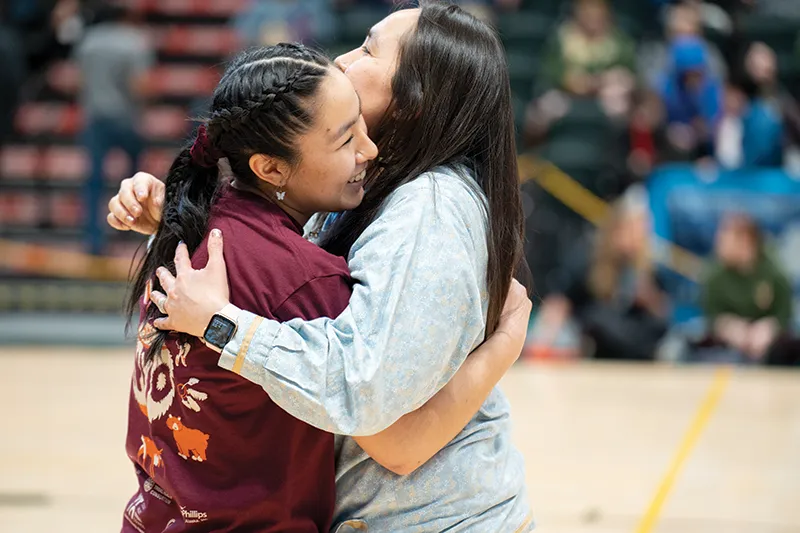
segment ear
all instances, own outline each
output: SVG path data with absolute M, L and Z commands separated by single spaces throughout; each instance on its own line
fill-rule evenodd
M 261 180 L 275 187 L 281 187 L 285 185 L 289 177 L 289 166 L 279 159 L 262 154 L 253 154 L 249 160 L 249 166 L 253 173 Z

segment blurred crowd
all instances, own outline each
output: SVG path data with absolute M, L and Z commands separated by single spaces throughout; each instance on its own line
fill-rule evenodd
M 698 174 L 759 168 L 782 169 L 789 175 L 800 175 L 800 110 L 797 86 L 786 85 L 787 73 L 800 73 L 800 12 L 796 0 L 473 0 L 457 2 L 497 27 L 507 46 L 518 115 L 519 152 L 550 163 L 583 188 L 612 206 L 597 229 L 534 180 L 524 183 L 528 236 L 527 258 L 533 272 L 538 303 L 529 352 L 535 357 L 653 360 L 658 358 L 796 365 L 800 357 L 796 339 L 793 284 L 772 244 L 770 233 L 745 206 L 719 215 L 706 267 L 697 281 L 701 325 L 689 334 L 675 325 L 665 265 L 654 260 L 652 201 L 648 194 L 648 178 L 658 169 L 671 164 L 690 165 Z M 0 6 L 0 142 L 14 135 L 14 113 L 22 97 L 35 95 L 43 71 L 55 61 L 70 57 L 80 72 L 79 101 L 85 118 L 80 139 L 91 166 L 84 185 L 86 250 L 99 256 L 107 249 L 102 222 L 105 158 L 112 149 L 125 152 L 132 171 L 139 168 L 147 139 L 142 133 L 143 109 L 155 99 L 152 70 L 160 59 L 141 2 L 113 2 L 106 0 L 5 0 Z M 392 0 L 251 0 L 223 23 L 234 30 L 239 47 L 294 41 L 323 46 L 334 54 L 358 45 L 365 29 L 393 7 Z M 187 105 L 188 116 L 201 116 L 207 102 L 202 98 Z M 758 38 L 787 35 L 789 39 Z
M 522 146 L 548 160 L 594 194 L 613 204 L 610 214 L 597 230 L 551 195 L 532 185 L 530 192 L 533 206 L 529 221 L 530 259 L 543 301 L 532 338 L 534 356 L 570 358 L 588 355 L 605 359 L 651 360 L 657 358 L 795 365 L 800 360 L 793 315 L 793 285 L 776 255 L 770 252 L 769 236 L 744 205 L 720 214 L 709 260 L 698 280 L 698 306 L 702 314 L 694 328 L 674 328 L 668 284 L 661 279 L 664 268 L 653 259 L 651 201 L 647 195 L 647 180 L 658 166 L 681 163 L 703 174 L 762 168 L 783 169 L 796 176 L 800 129 L 798 101 L 781 80 L 778 52 L 764 42 L 746 38 L 743 25 L 753 14 L 794 26 L 793 39 L 800 28 L 800 10 L 791 1 L 651 2 L 657 29 L 634 37 L 618 22 L 611 2 L 604 0 L 575 0 L 559 26 L 550 35 L 542 57 L 543 66 L 524 114 Z M 794 40 L 782 56 L 800 64 Z

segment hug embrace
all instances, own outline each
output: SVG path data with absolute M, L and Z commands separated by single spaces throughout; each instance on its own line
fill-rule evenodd
M 504 51 L 494 30 L 457 7 L 433 3 L 394 13 L 374 26 L 361 47 L 331 61 L 317 51 L 291 44 L 247 50 L 232 60 L 215 91 L 207 120 L 173 164 L 164 183 L 143 172 L 126 181 L 109 204 L 111 226 L 154 235 L 131 284 L 128 309 L 138 328 L 126 447 L 140 483 L 124 514 L 122 531 L 397 532 L 527 532 L 533 529 L 522 458 L 511 442 L 509 403 L 496 385 L 521 353 L 532 305 L 524 288 L 512 278 L 521 260 L 524 239 L 510 90 Z

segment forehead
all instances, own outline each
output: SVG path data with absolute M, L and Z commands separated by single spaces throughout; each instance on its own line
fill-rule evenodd
M 373 37 L 382 41 L 397 41 L 404 34 L 413 28 L 419 19 L 420 9 L 406 9 L 391 14 L 373 26 L 372 33 Z
M 317 100 L 317 126 L 324 131 L 333 130 L 340 127 L 343 123 L 356 117 L 359 110 L 359 100 L 351 82 L 340 70 L 331 68 L 321 86 Z

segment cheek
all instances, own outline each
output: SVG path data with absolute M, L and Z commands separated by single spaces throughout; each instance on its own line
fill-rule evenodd
M 362 113 L 368 129 L 374 129 L 386 113 L 392 98 L 391 87 L 391 74 L 370 59 L 362 59 L 347 70 L 346 74 L 351 81 L 362 102 Z

